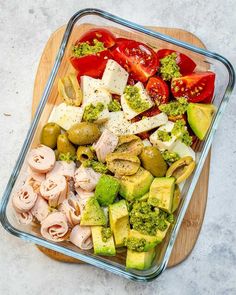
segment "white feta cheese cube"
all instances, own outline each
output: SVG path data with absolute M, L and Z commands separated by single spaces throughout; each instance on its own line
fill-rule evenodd
M 131 108 L 127 102 L 124 93 L 121 97 L 121 105 L 123 110 L 125 114 L 126 119 L 130 120 L 138 115 L 144 111 L 145 111 L 151 108 L 154 104 L 154 103 L 149 96 L 146 91 L 142 83 L 141 82 L 137 82 L 134 86 L 135 86 L 138 88 L 141 99 L 142 102 L 147 103 L 147 107 L 141 111 L 137 111 Z
M 109 115 L 109 119 L 104 125 L 104 127 L 116 135 L 127 135 L 131 134 L 130 130 L 131 124 L 128 120 L 125 119 L 123 111 L 119 111 L 115 112 L 110 112 Z
M 128 74 L 125 70 L 125 69 L 120 66 L 117 62 L 111 59 L 109 59 L 107 63 L 102 77 L 102 81 L 106 89 L 111 93 L 119 95 L 122 95 L 126 86 L 128 78 Z
M 171 134 L 171 139 L 168 141 L 163 141 L 159 139 L 158 135 L 158 131 L 160 131 L 171 132 L 174 126 L 174 123 L 170 121 L 167 122 L 167 123 L 159 128 L 150 136 L 150 140 L 152 144 L 158 148 L 158 149 L 162 151 L 166 150 L 170 150 L 174 145 L 177 138 L 176 136 L 172 135 Z
M 185 144 L 179 140 L 176 140 L 175 144 L 171 149 L 170 151 L 172 152 L 176 152 L 181 158 L 187 156 L 191 156 L 194 161 L 196 157 L 195 154 L 194 150 L 190 147 Z
M 66 130 L 70 129 L 75 123 L 80 123 L 82 119 L 83 115 L 83 108 L 74 106 L 66 105 L 65 103 L 61 103 L 61 104 L 55 107 L 54 108 L 49 118 L 48 122 L 52 122 L 56 123 L 62 128 Z
M 103 87 L 103 83 L 101 79 L 95 79 L 91 77 L 87 76 L 81 76 L 80 80 L 80 84 L 83 95 L 83 104 L 91 103 L 90 102 L 92 98 L 90 98 L 96 96 L 96 93 L 98 89 Z
M 145 118 L 137 122 L 131 124 L 130 129 L 130 134 L 137 134 L 143 132 L 148 131 L 163 125 L 167 123 L 168 122 L 168 118 L 166 114 L 164 113 L 160 113 L 160 114 L 150 117 Z

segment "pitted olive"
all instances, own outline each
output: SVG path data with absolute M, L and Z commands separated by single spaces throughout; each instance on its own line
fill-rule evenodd
M 68 137 L 71 142 L 77 145 L 85 145 L 94 143 L 100 136 L 100 131 L 97 125 L 93 123 L 85 122 L 80 122 L 82 123 L 77 123 L 72 126 L 67 132 L 68 132 Z

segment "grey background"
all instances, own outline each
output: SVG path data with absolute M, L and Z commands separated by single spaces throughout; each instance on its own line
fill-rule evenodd
M 236 182 L 235 178 L 236 158 L 236 104 L 234 95 L 231 100 L 223 118 L 213 144 L 210 178 L 208 203 L 204 222 L 200 237 L 190 257 L 182 264 L 165 272 L 159 279 L 147 284 L 132 282 L 99 269 L 86 265 L 67 265 L 50 260 L 36 250 L 34 246 L 10 235 L 0 227 L 0 294 L 4 295 L 13 294 L 99 294 L 183 294 L 236 294 L 236 199 L 235 194 Z M 0 124 L 1 128 L 0 149 L 0 191 L 3 191 L 14 164 L 30 123 L 31 102 L 34 79 L 41 53 L 51 33 L 66 22 L 77 10 L 87 7 L 98 7 L 143 25 L 151 25 L 184 28 L 199 36 L 209 49 L 225 55 L 235 66 L 236 62 L 235 54 L 236 50 L 235 34 L 236 28 L 236 0 L 215 1 L 185 0 L 176 1 L 160 0 L 131 1 L 125 0 L 113 1 L 26 1 L 0 0 L 0 86 Z M 11 116 L 3 115 L 8 112 Z

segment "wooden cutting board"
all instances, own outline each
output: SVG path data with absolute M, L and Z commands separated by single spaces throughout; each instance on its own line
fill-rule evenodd
M 168 267 L 174 266 L 186 259 L 193 249 L 199 235 L 204 217 L 207 200 L 210 162 L 210 153 L 209 153 L 197 185 L 182 224 L 172 252 L 168 265 Z M 65 30 L 65 25 L 53 33 L 50 37 L 45 47 L 40 60 L 35 80 L 32 107 L 32 115 L 34 114 L 37 107 L 49 75 L 54 63 L 55 58 L 57 53 Z M 155 27 L 149 27 L 152 29 L 161 33 L 171 36 L 175 38 L 192 44 L 198 47 L 206 48 L 205 47 L 201 40 L 191 33 L 182 29 Z M 39 250 L 50 257 L 57 260 L 65 262 L 82 263 L 81 261 L 75 259 L 40 246 L 38 246 Z

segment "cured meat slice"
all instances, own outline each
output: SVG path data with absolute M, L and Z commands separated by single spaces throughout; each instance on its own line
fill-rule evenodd
M 92 238 L 91 237 L 91 228 L 87 226 L 84 226 L 76 225 L 72 230 L 70 234 L 70 241 L 75 245 L 81 249 L 86 250 L 93 248 Z
M 37 193 L 35 193 L 33 189 L 30 185 L 24 184 L 21 188 L 21 189 L 14 193 L 12 200 L 12 203 L 14 208 L 18 213 L 27 212 L 34 206 L 37 198 Z
M 28 163 L 30 167 L 34 172 L 41 173 L 46 173 L 51 170 L 54 166 L 56 160 L 54 151 L 50 148 L 46 146 L 42 145 L 38 146 L 38 147 L 31 150 L 28 157 Z
M 69 163 L 65 161 L 56 161 L 54 166 L 52 170 L 46 174 L 46 178 L 48 178 L 52 176 L 58 175 L 62 175 L 69 178 L 73 178 L 74 176 L 75 171 L 76 167 L 75 163 L 72 161 Z
M 39 195 L 34 206 L 31 210 L 32 215 L 40 222 L 41 222 L 48 216 L 49 212 L 49 207 L 47 201 Z
M 89 166 L 88 168 L 81 165 L 75 172 L 74 180 L 75 182 L 75 188 L 81 187 L 83 189 L 87 191 L 93 191 L 95 188 L 101 176 L 101 174 L 96 172 L 91 168 Z
M 76 196 L 71 195 L 68 199 L 64 200 L 62 204 L 60 205 L 59 210 L 60 212 L 64 213 L 66 217 L 68 222 L 72 227 L 80 223 L 81 215 L 81 206 L 78 199 L 77 200 Z

